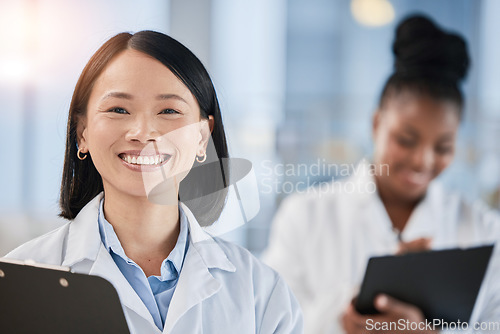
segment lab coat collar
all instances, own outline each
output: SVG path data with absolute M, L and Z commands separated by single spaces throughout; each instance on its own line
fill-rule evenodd
M 194 306 L 213 295 L 221 288 L 221 284 L 208 270 L 214 268 L 230 272 L 235 272 L 236 268 L 216 241 L 200 227 L 194 216 L 187 206 L 181 203 L 180 207 L 188 219 L 190 234 L 190 244 L 171 304 L 168 312 L 163 333 L 169 333 L 181 316 Z M 118 292 L 122 304 L 150 322 L 154 328 L 156 328 L 152 317 L 144 304 L 115 264 L 109 253 L 102 244 L 99 233 L 97 221 L 98 207 L 104 193 L 100 193 L 85 206 L 70 224 L 66 253 L 62 265 L 72 267 L 85 260 L 94 261 L 90 269 L 89 274 L 101 276 L 111 282 Z
M 440 202 L 443 195 L 439 193 L 442 189 L 437 181 L 432 181 L 428 188 L 425 196 L 421 201 L 414 209 L 404 230 L 403 231 L 402 236 L 403 240 L 407 242 L 420 238 L 432 238 L 432 236 L 437 235 L 437 230 L 439 225 L 444 223 L 444 217 L 442 208 L 444 204 Z
M 92 223 L 97 221 L 97 215 L 100 201 L 104 197 L 102 192 L 85 206 L 70 224 L 66 253 L 64 260 L 62 265 L 70 267 L 84 259 L 95 260 L 100 249 L 101 241 L 99 235 L 98 223 Z M 184 203 L 180 203 L 180 207 L 188 219 L 190 235 L 190 243 L 196 247 L 208 268 L 216 268 L 231 272 L 235 272 L 235 267 L 228 259 L 225 253 L 213 238 L 200 226 L 192 213 Z
M 190 235 L 190 245 L 194 246 L 201 257 L 207 268 L 215 268 L 231 272 L 235 272 L 236 268 L 228 258 L 226 254 L 212 236 L 205 231 L 199 224 L 193 214 L 185 204 L 181 202 L 180 207 L 188 219 Z
M 376 196 L 378 199 L 378 194 L 376 190 L 376 186 L 375 179 L 373 175 L 372 164 L 370 160 L 363 158 L 356 166 L 354 171 L 352 175 L 346 181 L 352 183 L 354 189 L 359 189 L 360 191 L 351 192 L 360 200 L 364 202 L 373 202 L 373 200 Z
M 102 243 L 99 234 L 99 230 L 97 222 L 98 216 L 98 210 L 100 202 L 103 196 L 103 192 L 102 192 L 94 198 L 82 208 L 80 212 L 70 224 L 69 228 L 66 253 L 62 265 L 70 267 L 79 262 L 86 259 L 94 261 L 97 257 Z

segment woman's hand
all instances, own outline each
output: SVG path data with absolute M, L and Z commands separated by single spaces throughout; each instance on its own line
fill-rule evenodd
M 437 332 L 425 328 L 425 319 L 422 313 L 417 307 L 400 301 L 385 295 L 379 295 L 375 300 L 375 307 L 382 314 L 374 315 L 361 315 L 355 309 L 353 303 L 349 305 L 342 317 L 342 323 L 347 334 L 366 334 L 373 333 L 396 334 L 409 333 L 428 334 Z M 412 324 L 417 327 L 420 323 L 420 329 L 414 330 L 410 330 Z M 392 329 L 389 327 L 392 323 Z
M 396 255 L 402 255 L 406 253 L 419 252 L 427 251 L 431 249 L 432 239 L 430 238 L 421 238 L 407 242 L 400 242 L 399 245 L 398 252 L 397 250 Z

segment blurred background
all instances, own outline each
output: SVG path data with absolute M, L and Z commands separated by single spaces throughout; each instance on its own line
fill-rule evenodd
M 320 167 L 354 164 L 371 153 L 371 119 L 382 87 L 392 69 L 391 45 L 397 21 L 412 13 L 425 13 L 443 27 L 461 33 L 468 41 L 473 65 L 463 88 L 467 99 L 465 118 L 460 131 L 458 154 L 453 164 L 441 177 L 448 187 L 461 192 L 470 199 L 481 198 L 496 209 L 500 208 L 500 45 L 498 41 L 500 1 L 494 0 L 168 0 L 133 1 L 129 0 L 88 1 L 66 0 L 0 0 L 0 256 L 21 243 L 64 223 L 58 217 L 58 198 L 63 159 L 67 114 L 74 86 L 86 62 L 104 41 L 122 31 L 156 30 L 169 34 L 189 47 L 205 64 L 214 81 L 220 100 L 232 156 L 246 158 L 252 161 L 259 188 L 260 212 L 251 222 L 223 236 L 246 247 L 258 256 L 266 245 L 272 217 L 283 198 L 310 185 L 340 177 L 338 169 Z M 318 166 L 320 173 L 300 173 L 301 167 Z

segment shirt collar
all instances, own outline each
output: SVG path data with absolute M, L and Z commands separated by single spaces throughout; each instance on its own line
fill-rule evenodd
M 187 218 L 182 208 L 179 205 L 180 232 L 175 246 L 166 259 L 162 262 L 160 278 L 162 281 L 172 279 L 172 276 L 178 276 L 181 271 L 187 249 L 189 244 L 188 239 L 189 231 Z M 104 198 L 102 198 L 99 205 L 98 218 L 99 229 L 101 240 L 105 248 L 110 252 L 112 252 L 119 256 L 129 264 L 132 265 L 137 265 L 126 254 L 116 234 L 112 225 L 108 222 L 104 216 L 104 212 L 103 208 Z
M 437 227 L 436 220 L 440 211 L 439 208 L 441 204 L 439 200 L 444 196 L 438 181 L 433 179 L 428 187 L 424 197 L 417 205 L 414 209 L 402 233 L 404 241 L 413 240 L 422 237 L 428 237 L 434 234 Z M 357 185 L 361 189 L 369 189 L 369 191 L 359 192 L 359 198 L 365 201 L 364 204 L 376 205 L 385 218 L 380 220 L 388 228 L 392 231 L 394 231 L 389 217 L 382 201 L 377 191 L 371 191 L 376 190 L 376 186 L 373 168 L 373 162 L 365 157 L 358 164 L 354 173 L 349 180 Z
M 93 261 L 97 261 L 99 252 L 101 245 L 104 249 L 99 232 L 99 225 L 96 221 L 98 217 L 99 205 L 104 194 L 101 192 L 85 206 L 70 224 L 68 235 L 68 239 L 66 253 L 64 257 L 63 265 L 70 267 L 86 259 Z M 187 218 L 189 234 L 189 248 L 193 247 L 192 251 L 187 252 L 186 258 L 194 251 L 203 258 L 203 263 L 209 268 L 216 268 L 227 271 L 232 272 L 236 271 L 236 268 L 228 258 L 225 252 L 216 240 L 200 226 L 192 213 L 184 203 L 180 202 L 179 206 L 182 210 Z

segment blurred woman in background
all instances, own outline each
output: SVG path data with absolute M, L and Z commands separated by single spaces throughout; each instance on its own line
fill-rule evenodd
M 373 256 L 403 253 L 409 251 L 473 246 L 497 241 L 499 237 L 500 217 L 479 203 L 472 205 L 466 202 L 457 194 L 446 191 L 435 178 L 451 164 L 455 154 L 456 138 L 463 112 L 464 101 L 459 85 L 466 75 L 469 65 L 469 56 L 464 38 L 442 30 L 430 20 L 421 16 L 412 16 L 400 23 L 397 29 L 394 43 L 395 69 L 383 88 L 378 107 L 373 118 L 374 153 L 370 162 L 362 162 L 351 177 L 338 187 L 332 187 L 330 192 L 313 192 L 291 196 L 283 202 L 274 220 L 269 247 L 264 254 L 264 260 L 282 274 L 298 298 L 304 312 L 306 333 L 310 334 L 367 333 L 367 319 L 378 321 L 396 321 L 403 319 L 419 322 L 424 320 L 422 312 L 416 307 L 382 295 L 376 298 L 375 306 L 382 314 L 375 316 L 365 316 L 357 313 L 351 302 L 363 278 L 368 259 Z M 499 293 L 489 292 L 481 295 L 477 301 L 473 315 L 475 321 L 500 319 Z M 483 284 L 493 290 L 491 272 Z

